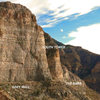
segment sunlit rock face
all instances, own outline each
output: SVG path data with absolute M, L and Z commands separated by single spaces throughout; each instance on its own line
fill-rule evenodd
M 13 4 L 9 2 L 3 2 L 1 3 L 0 4 L 0 81 L 25 81 L 38 80 L 51 79 L 50 71 L 49 70 L 46 55 L 46 51 L 43 47 L 45 44 L 44 37 L 44 33 L 41 27 L 37 25 L 35 16 L 25 7 L 19 4 Z
M 49 35 L 48 37 L 44 39 L 44 32 L 41 27 L 37 25 L 36 18 L 27 8 L 21 5 L 17 4 L 13 4 L 9 2 L 4 2 L 0 3 L 0 70 L 1 68 L 0 79 L 2 81 L 24 81 L 41 80 L 50 79 L 59 80 L 63 80 L 63 70 L 61 65 L 59 53 L 59 49 L 58 48 L 52 49 L 46 49 L 45 46 L 50 46 L 50 45 L 54 46 L 58 46 L 55 44 L 51 44 L 51 38 Z M 48 43 L 47 45 L 47 41 L 49 41 Z M 46 41 L 46 45 L 45 43 Z
M 60 58 L 58 46 L 49 35 L 49 34 L 46 33 L 44 34 L 46 46 L 47 48 L 46 49 L 46 53 L 49 67 L 51 74 L 53 79 L 58 80 L 63 80 L 64 78 L 64 77 L 63 73 L 64 75 L 63 71 L 60 60 Z

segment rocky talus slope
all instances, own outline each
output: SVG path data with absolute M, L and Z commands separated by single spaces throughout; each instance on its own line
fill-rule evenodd
M 10 2 L 0 2 L 0 100 L 98 100 L 100 99 L 100 95 L 87 87 L 84 81 L 83 81 L 77 76 L 71 72 L 67 70 L 67 68 L 64 64 L 60 62 L 60 56 L 59 52 L 60 52 L 57 46 L 57 45 L 48 34 L 44 33 L 44 32 L 41 27 L 37 24 L 35 16 L 25 7 L 19 4 L 14 4 Z M 46 46 L 54 46 L 57 48 L 46 48 Z

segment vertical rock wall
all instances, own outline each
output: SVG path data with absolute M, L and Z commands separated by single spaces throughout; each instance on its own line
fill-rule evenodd
M 42 47 L 45 45 L 44 38 L 44 33 L 41 27 L 37 25 L 35 17 L 27 8 L 18 4 L 13 4 L 9 2 L 2 2 L 4 3 L 0 3 L 0 81 L 26 81 L 37 80 L 43 80 L 47 78 L 51 78 L 49 68 L 48 70 L 48 65 L 46 56 L 46 52 L 44 48 Z

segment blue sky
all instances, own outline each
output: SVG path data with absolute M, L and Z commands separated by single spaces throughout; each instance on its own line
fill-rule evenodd
M 72 14 L 72 17 L 71 15 L 69 19 L 56 23 L 57 24 L 52 27 L 44 28 L 44 31 L 50 34 L 52 37 L 61 42 L 66 43 L 71 40 L 75 38 L 71 37 L 68 37 L 69 34 L 73 31 L 77 31 L 77 28 L 83 26 L 88 26 L 94 24 L 100 23 L 100 7 L 96 8 L 90 12 L 86 14 L 79 16 L 75 18 Z M 61 29 L 63 29 L 63 32 L 61 32 Z M 47 16 L 43 17 L 46 18 L 46 17 Z
M 100 54 L 100 45 L 99 47 L 100 39 L 97 37 L 100 37 L 100 0 L 26 0 L 8 0 L 14 3 L 19 3 L 27 7 L 28 8 L 36 15 L 37 19 L 37 23 L 43 28 L 45 32 L 49 33 L 53 38 L 65 44 L 69 44 L 77 46 L 80 46 L 91 51 L 95 53 Z M 1 1 L 7 1 L 5 0 L 0 0 Z

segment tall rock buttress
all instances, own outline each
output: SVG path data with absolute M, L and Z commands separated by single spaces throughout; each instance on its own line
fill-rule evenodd
M 49 68 L 53 79 L 56 80 L 63 80 L 64 78 L 64 73 L 62 65 L 61 66 L 59 51 L 58 46 L 54 41 L 49 35 L 50 34 L 45 33 L 44 35 L 45 39 L 45 43 L 47 47 L 46 50 L 46 52 L 48 63 Z
M 46 51 L 43 47 L 45 44 L 44 37 L 44 33 L 41 27 L 37 25 L 35 16 L 25 7 L 19 4 L 13 4 L 9 2 L 3 2 L 1 3 L 0 4 L 0 81 L 25 81 L 38 80 L 51 79 L 50 71 L 49 70 L 46 55 Z

